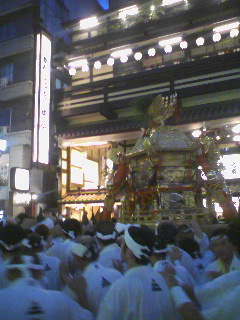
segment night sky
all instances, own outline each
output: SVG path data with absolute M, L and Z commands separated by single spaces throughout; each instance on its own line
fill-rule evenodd
M 70 11 L 70 19 L 73 20 L 71 19 L 81 18 L 89 16 L 94 13 L 97 12 L 98 9 L 102 7 L 104 10 L 108 9 L 108 0 L 67 0 L 65 2 Z

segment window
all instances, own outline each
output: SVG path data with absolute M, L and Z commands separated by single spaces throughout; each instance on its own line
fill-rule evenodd
M 2 66 L 0 66 L 0 78 L 5 78 L 7 79 L 7 83 L 5 84 L 9 84 L 13 83 L 13 70 L 14 68 L 12 63 L 8 64 L 6 64 Z
M 0 26 L 0 42 L 2 42 L 13 39 L 16 35 L 16 31 L 14 22 L 10 22 L 6 24 Z

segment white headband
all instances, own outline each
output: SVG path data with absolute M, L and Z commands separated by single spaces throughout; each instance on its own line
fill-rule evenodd
M 73 253 L 78 256 L 82 258 L 84 257 L 89 258 L 93 257 L 92 256 L 91 252 L 88 249 L 88 248 L 80 243 L 74 243 L 71 245 L 71 249 L 72 253 Z
M 64 233 L 69 235 L 72 239 L 75 239 L 74 231 L 68 231 L 68 232 L 62 229 Z
M 116 233 L 115 231 L 111 234 L 103 235 L 102 233 L 98 232 L 96 234 L 97 237 L 102 240 L 108 240 L 115 239 L 116 237 Z
M 24 263 L 14 264 L 8 264 L 6 265 L 7 269 L 14 269 L 16 268 L 27 273 L 27 269 L 42 270 L 44 270 L 44 266 L 40 264 L 36 264 L 32 263 L 33 259 L 33 257 L 29 256 L 22 256 L 22 261 L 23 259 Z
M 210 240 L 210 242 L 217 240 L 221 238 L 224 239 L 228 237 L 226 235 L 222 236 L 224 235 L 220 235 L 218 236 L 213 236 Z
M 162 253 L 166 253 L 169 252 L 165 249 L 162 250 L 154 249 L 154 253 L 160 254 Z
M 9 245 L 4 242 L 1 240 L 0 239 L 0 244 L 1 244 L 9 251 L 13 250 L 17 248 L 21 247 L 21 242 L 18 243 L 14 245 Z
M 150 254 L 150 251 L 148 247 L 147 246 L 143 246 L 134 241 L 132 237 L 130 235 L 128 229 L 126 229 L 124 235 L 124 239 L 126 244 L 129 249 L 133 252 L 134 256 L 141 259 L 142 257 L 143 256 L 149 258 L 149 255 L 141 251 L 143 250 L 147 250 Z

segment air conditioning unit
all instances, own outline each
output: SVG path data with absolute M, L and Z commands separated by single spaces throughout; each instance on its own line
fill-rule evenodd
M 0 78 L 0 87 L 6 87 L 8 83 L 8 78 L 4 77 L 2 78 Z

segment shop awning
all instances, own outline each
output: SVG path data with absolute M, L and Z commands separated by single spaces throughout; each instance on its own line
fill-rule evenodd
M 85 191 L 80 193 L 78 192 L 74 193 L 70 193 L 66 194 L 63 198 L 58 201 L 59 204 L 78 204 L 97 203 L 103 203 L 106 195 L 106 190 L 102 191 L 103 190 L 99 191 Z

